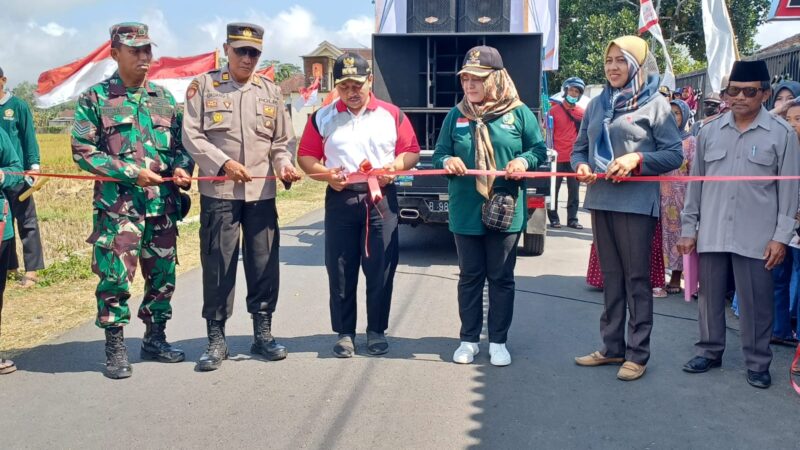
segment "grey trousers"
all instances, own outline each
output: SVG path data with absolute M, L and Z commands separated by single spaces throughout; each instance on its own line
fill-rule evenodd
M 247 202 L 239 200 L 225 200 L 201 196 L 200 231 L 201 263 L 203 274 L 203 304 L 202 315 L 204 319 L 225 320 L 232 315 L 240 242 L 242 247 L 243 263 L 247 288 L 246 304 L 248 313 L 274 313 L 278 301 L 279 283 L 279 232 L 275 199 Z
M 750 370 L 759 372 L 768 371 L 772 358 L 770 345 L 773 317 L 773 276 L 765 267 L 765 261 L 730 253 L 699 253 L 699 321 L 700 339 L 696 344 L 696 355 L 711 359 L 718 359 L 722 357 L 725 348 L 726 328 L 725 310 L 726 304 L 725 296 L 729 289 L 729 275 L 732 270 L 739 302 L 741 344 L 745 359 L 746 367 Z
M 644 366 L 648 361 L 650 356 L 650 336 L 653 324 L 653 300 L 650 273 L 651 243 L 655 229 L 657 218 L 645 215 L 606 211 L 592 210 L 592 224 L 594 237 L 604 281 L 604 309 L 600 319 L 600 331 L 604 346 L 601 352 L 608 357 L 624 357 L 626 361 L 631 361 Z M 625 333 L 626 306 L 628 311 L 627 332 L 627 345 Z

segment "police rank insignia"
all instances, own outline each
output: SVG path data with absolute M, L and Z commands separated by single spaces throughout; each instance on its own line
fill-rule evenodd
M 12 109 L 6 109 L 4 112 L 4 117 L 7 119 L 13 119 L 14 115 L 14 110 Z
M 225 108 L 230 109 L 232 102 L 227 100 L 223 101 Z
M 221 75 L 221 79 L 224 81 L 229 81 L 230 78 L 229 73 L 226 72 Z
M 222 122 L 223 119 L 223 115 L 219 112 L 217 112 L 212 115 L 212 120 L 214 123 L 218 123 Z
M 277 117 L 276 116 L 276 110 L 275 106 L 269 105 L 267 105 L 263 107 L 263 114 L 268 117 L 273 118 Z
M 216 81 L 214 81 L 213 84 L 214 87 L 218 87 L 220 86 L 220 82 Z

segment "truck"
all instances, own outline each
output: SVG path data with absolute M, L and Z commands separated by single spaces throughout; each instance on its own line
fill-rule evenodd
M 540 59 L 542 38 L 540 34 L 499 32 L 495 33 L 447 33 L 373 34 L 373 89 L 377 97 L 388 101 L 399 107 L 410 121 L 420 143 L 421 153 L 417 169 L 432 169 L 431 159 L 440 128 L 446 115 L 461 99 L 462 92 L 457 75 L 466 51 L 477 45 L 487 45 L 497 48 L 503 57 L 505 67 L 514 81 L 521 99 L 536 115 L 540 117 L 541 67 Z M 400 223 L 409 226 L 446 226 L 448 222 L 448 199 L 447 179 L 442 176 L 412 176 L 401 176 L 396 179 Z M 525 181 L 528 219 L 522 240 L 523 254 L 538 256 L 544 252 L 547 219 L 546 208 L 550 207 L 551 178 L 536 178 Z M 548 160 L 543 162 L 536 171 L 555 171 L 555 153 L 548 150 Z

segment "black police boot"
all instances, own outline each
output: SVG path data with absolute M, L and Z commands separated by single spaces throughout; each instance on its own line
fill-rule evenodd
M 106 341 L 105 345 L 106 361 L 106 367 L 103 374 L 110 379 L 118 379 L 127 378 L 132 375 L 132 368 L 128 359 L 127 349 L 124 343 L 123 327 L 117 326 L 115 327 L 109 327 L 104 330 Z
M 271 333 L 271 328 L 272 314 L 267 313 L 263 314 L 253 314 L 254 342 L 251 347 L 250 351 L 254 354 L 258 354 L 263 356 L 270 361 L 276 361 L 285 359 L 287 355 L 287 351 L 285 347 L 277 343 Z
M 207 320 L 208 347 L 199 360 L 197 364 L 197 369 L 201 371 L 212 371 L 218 369 L 221 365 L 223 360 L 228 358 L 229 354 L 225 339 L 225 322 L 216 320 Z
M 166 363 L 176 363 L 185 360 L 185 353 L 180 349 L 174 347 L 166 341 L 165 328 L 167 323 L 146 323 L 146 330 L 143 338 L 140 356 L 142 360 L 153 360 Z

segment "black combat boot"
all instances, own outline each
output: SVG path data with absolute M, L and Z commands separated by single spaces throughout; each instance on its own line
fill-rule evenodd
M 174 347 L 166 341 L 165 328 L 167 323 L 145 323 L 146 329 L 143 339 L 140 355 L 142 360 L 153 360 L 166 363 L 176 363 L 185 360 L 185 353 L 180 349 Z
M 104 328 L 106 341 L 105 346 L 105 351 L 107 360 L 104 375 L 109 378 L 116 379 L 129 378 L 132 374 L 132 368 L 129 362 L 126 347 L 124 343 L 123 328 L 120 326 Z
M 258 354 L 263 356 L 270 361 L 276 361 L 285 359 L 287 355 L 287 351 L 285 347 L 277 343 L 271 333 L 271 328 L 272 314 L 266 313 L 253 314 L 254 342 L 251 347 L 250 352 L 254 354 Z
M 197 364 L 197 369 L 201 371 L 212 371 L 218 369 L 221 365 L 223 360 L 228 358 L 229 355 L 227 345 L 225 341 L 225 322 L 216 320 L 207 320 L 208 347 L 199 360 Z

